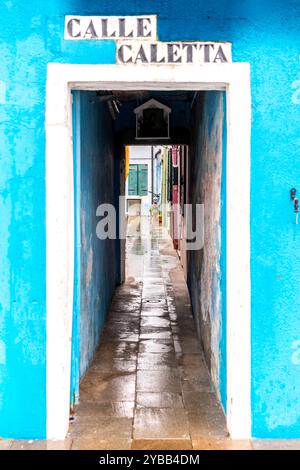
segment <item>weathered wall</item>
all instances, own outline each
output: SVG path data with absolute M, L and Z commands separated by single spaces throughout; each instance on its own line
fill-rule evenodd
M 98 103 L 94 92 L 80 92 L 80 148 L 77 153 L 80 160 L 80 185 L 81 265 L 80 282 L 81 286 L 80 303 L 80 376 L 85 372 L 96 348 L 103 328 L 107 312 L 117 280 L 117 269 L 116 240 L 109 239 L 101 240 L 96 236 L 96 225 L 100 219 L 96 217 L 96 209 L 101 203 L 115 205 L 115 194 L 119 188 L 114 186 L 116 156 L 114 152 L 113 129 L 112 121 L 107 106 L 102 103 Z
M 0 436 L 29 437 L 45 437 L 46 419 L 46 372 L 45 215 L 45 91 L 47 62 L 79 63 L 115 63 L 115 45 L 113 41 L 64 42 L 64 14 L 99 14 L 104 15 L 158 13 L 158 35 L 160 40 L 216 40 L 233 42 L 233 61 L 250 61 L 252 94 L 251 203 L 252 397 L 253 436 L 300 437 L 300 379 L 299 366 L 300 297 L 298 287 L 300 275 L 300 232 L 295 224 L 288 189 L 299 184 L 297 168 L 300 125 L 299 115 L 300 43 L 299 27 L 300 5 L 298 0 L 244 0 L 234 1 L 216 0 L 212 5 L 203 0 L 166 0 L 162 1 L 120 0 L 113 2 L 105 0 L 48 0 L 38 1 L 2 0 L 0 4 L 1 21 L 0 38 L 0 268 Z
M 190 201 L 193 205 L 204 204 L 204 249 L 188 252 L 188 282 L 198 334 L 202 341 L 206 358 L 216 390 L 221 394 L 220 388 L 221 362 L 222 349 L 220 345 L 222 333 L 221 325 L 225 314 L 221 307 L 221 278 L 225 273 L 221 273 L 220 264 L 221 252 L 225 247 L 221 246 L 221 189 L 222 173 L 224 102 L 224 92 L 201 92 L 195 103 L 192 130 L 192 141 L 189 154 L 190 160 Z

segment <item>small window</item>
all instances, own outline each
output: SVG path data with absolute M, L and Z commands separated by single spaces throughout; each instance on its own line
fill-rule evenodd
M 128 186 L 128 196 L 148 196 L 148 165 L 142 164 L 131 164 L 129 169 Z

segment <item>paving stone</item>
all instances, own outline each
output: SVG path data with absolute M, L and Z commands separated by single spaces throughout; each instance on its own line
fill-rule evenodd
M 210 414 L 214 415 L 218 413 L 223 416 L 222 408 L 214 393 L 212 392 L 183 392 L 183 398 L 185 409 L 189 412 L 193 414 Z
M 136 307 L 137 308 L 132 307 L 132 309 L 127 311 L 121 308 L 119 310 L 113 311 L 110 312 L 108 318 L 109 321 L 115 321 L 113 320 L 120 321 L 126 321 L 126 320 L 130 321 L 134 320 L 138 320 L 140 316 L 140 306 Z
M 149 284 L 147 288 L 146 285 L 144 285 L 142 297 L 142 299 L 153 297 L 158 298 L 160 295 L 161 297 L 161 298 L 165 300 L 165 288 L 163 284 L 160 285 L 156 284 L 154 288 L 154 286 Z
M 134 360 L 125 360 L 121 358 L 112 357 L 108 357 L 106 361 L 96 361 L 98 362 L 92 364 L 89 369 L 91 371 L 96 371 L 129 372 L 135 372 L 137 368 L 137 364 L 136 360 L 137 356 L 134 356 Z
M 223 439 L 205 438 L 200 439 L 193 439 L 192 442 L 194 450 L 252 450 L 251 444 L 249 440 L 239 440 Z
M 165 440 L 159 439 L 160 440 L 152 439 L 133 439 L 131 450 L 191 450 L 193 449 L 191 440 L 187 439 L 163 439 Z
M 99 347 L 94 356 L 94 362 L 97 361 L 105 362 L 108 357 L 116 357 L 121 358 L 125 360 L 129 360 L 136 359 L 137 354 L 139 345 L 135 342 L 126 342 L 120 341 L 118 342 L 101 342 Z
M 156 317 L 154 318 L 161 317 L 166 318 L 169 322 L 169 315 L 167 307 L 161 306 L 151 307 L 153 306 L 144 307 L 144 305 L 141 311 L 141 318 L 147 317 L 150 316 L 151 318 Z
M 169 368 L 171 369 L 161 371 L 153 370 L 138 370 L 137 375 L 137 392 L 162 392 L 164 391 L 176 393 L 181 393 L 181 386 L 180 381 L 177 370 L 173 368 Z
M 196 371 L 199 369 L 203 370 L 204 368 L 208 374 L 208 370 L 202 353 L 192 353 L 190 354 L 176 353 L 176 357 L 178 365 L 179 366 L 185 368 L 183 369 L 188 369 L 190 368 L 195 370 Z
M 138 355 L 137 368 L 139 370 L 166 370 L 172 367 L 174 368 L 177 366 L 176 359 L 174 352 L 169 352 L 160 354 L 154 353 L 142 353 Z
M 109 342 L 138 342 L 139 340 L 139 328 L 136 328 L 131 331 L 121 330 L 110 328 L 107 335 L 104 335 L 102 339 L 102 343 L 101 343 L 103 346 Z
M 185 383 L 195 384 L 199 383 L 201 384 L 206 383 L 210 385 L 211 381 L 210 376 L 207 369 L 203 367 L 190 367 L 178 366 L 178 368 L 182 382 Z
M 200 353 L 201 351 L 201 347 L 199 342 L 196 338 L 194 339 L 174 340 L 174 345 L 176 354 L 177 353 L 185 353 L 183 354 L 190 353 Z
M 121 438 L 123 440 L 131 440 L 133 420 L 129 418 L 102 417 L 94 417 L 94 422 L 84 419 L 78 419 L 74 424 L 70 426 L 70 435 L 72 439 L 84 438 L 85 439 L 93 439 L 117 441 Z
M 144 299 L 142 303 L 141 310 L 144 311 L 148 309 L 168 309 L 166 299 L 162 298 L 163 299 L 154 299 L 150 298 L 152 299 Z
M 141 328 L 169 328 L 170 330 L 170 323 L 169 318 L 165 318 L 154 316 L 146 316 L 141 319 Z
M 209 378 L 202 379 L 198 379 L 196 378 L 194 379 L 187 379 L 181 380 L 182 387 L 182 391 L 185 403 L 188 401 L 185 398 L 187 394 L 194 393 L 192 394 L 199 393 L 215 393 L 214 388 Z
M 217 438 L 222 439 L 229 437 L 226 425 L 225 417 L 218 412 L 214 413 L 204 413 L 188 412 L 189 431 L 192 439 L 194 440 L 196 439 L 209 438 L 213 439 Z
M 163 409 L 151 408 L 142 408 L 136 410 L 134 422 L 134 439 L 189 439 L 189 425 L 184 409 L 175 409 L 167 408 Z
M 164 283 L 163 278 L 159 275 L 157 277 L 153 277 L 152 272 L 150 273 L 152 278 L 148 279 L 147 272 L 147 270 L 144 274 L 144 278 L 143 285 L 144 287 L 149 286 L 153 288 L 153 286 L 160 285 L 164 285 Z M 161 274 L 161 270 L 158 270 L 159 274 L 160 274 Z
M 127 322 L 122 320 L 123 321 L 112 321 L 108 322 L 104 330 L 103 334 L 108 335 L 112 335 L 122 333 L 131 333 L 138 334 L 140 325 L 140 320 L 138 317 L 134 322 L 132 321 Z
M 133 418 L 134 413 L 135 401 L 128 402 L 124 401 L 114 402 L 88 402 L 82 401 L 76 408 L 76 418 L 87 421 L 93 421 L 98 418 L 109 417 L 124 417 Z
M 99 373 L 101 372 L 92 375 L 89 371 L 81 382 L 80 395 L 82 401 L 133 401 L 135 397 L 135 386 L 136 374 L 134 373 L 123 374 L 119 373 Z
M 137 407 L 152 408 L 175 408 L 173 409 L 183 408 L 183 402 L 181 393 L 167 392 L 137 392 L 136 401 Z
M 174 352 L 174 348 L 173 341 L 171 340 L 151 339 L 147 339 L 149 340 L 141 340 L 139 343 L 139 353 L 163 353 Z
M 172 339 L 172 334 L 169 328 L 142 327 L 140 331 L 140 338 L 141 340 L 148 339 Z
M 88 437 L 90 438 L 82 437 L 73 440 L 72 450 L 131 450 L 132 439 L 121 439 L 123 438 L 115 439 L 100 439 L 97 437 Z

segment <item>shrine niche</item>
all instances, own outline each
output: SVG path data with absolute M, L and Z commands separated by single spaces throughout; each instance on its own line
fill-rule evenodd
M 172 109 L 154 99 L 151 99 L 135 109 L 134 112 L 136 115 L 136 139 L 170 139 L 170 126 L 169 121 L 171 110 Z

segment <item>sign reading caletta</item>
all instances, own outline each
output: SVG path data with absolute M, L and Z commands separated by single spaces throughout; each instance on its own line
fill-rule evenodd
M 115 40 L 117 47 L 116 62 L 119 64 L 188 64 L 221 63 L 232 62 L 231 44 L 226 42 L 214 42 L 200 41 L 190 42 L 186 41 L 168 42 L 161 42 L 157 41 L 157 19 L 155 15 L 147 16 L 66 16 L 65 21 L 65 40 Z

